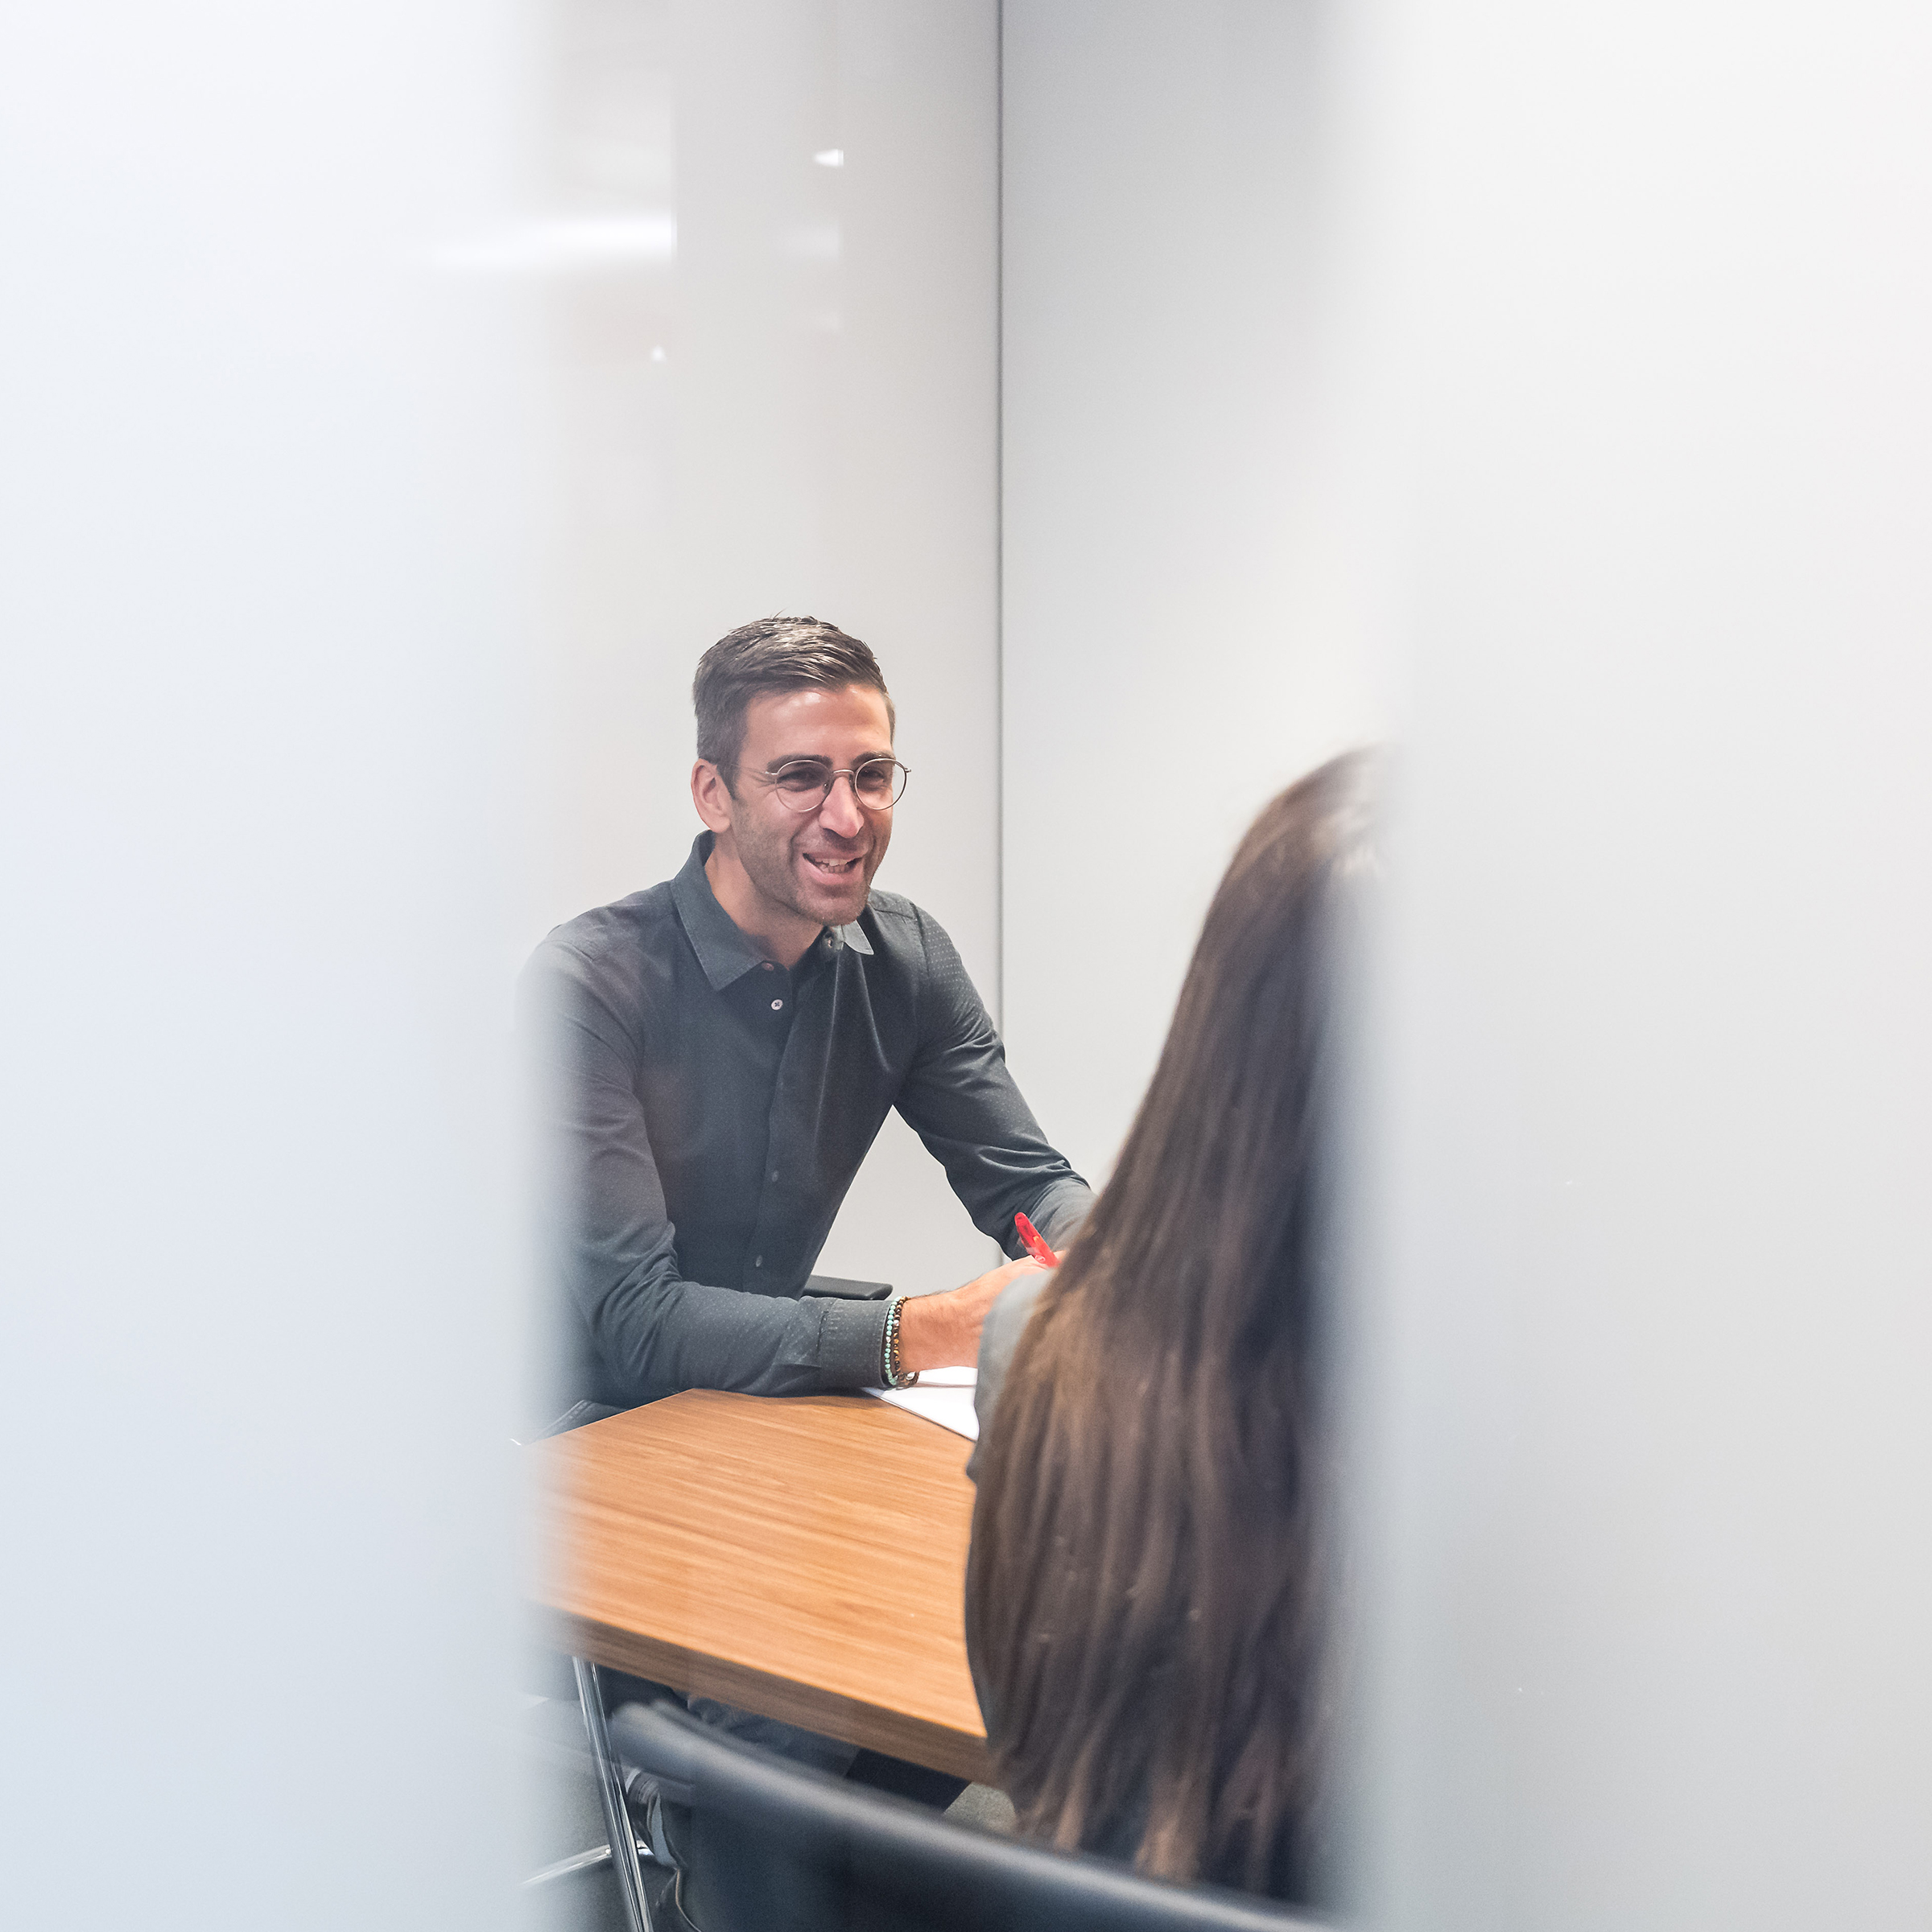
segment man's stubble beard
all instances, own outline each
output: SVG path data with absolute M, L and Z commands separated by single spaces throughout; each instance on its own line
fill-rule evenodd
M 863 910 L 880 855 L 877 832 L 857 875 L 864 884 L 851 910 L 831 914 L 803 901 L 803 889 L 793 866 L 795 832 L 772 829 L 753 819 L 755 830 L 748 840 L 745 819 L 733 823 L 733 840 L 739 862 L 754 887 L 764 898 L 797 917 L 823 924 L 848 923 Z

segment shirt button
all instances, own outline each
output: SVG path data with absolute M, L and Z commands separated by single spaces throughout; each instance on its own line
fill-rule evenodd
M 763 970 L 769 972 L 775 970 L 774 962 L 767 961 L 763 964 Z
M 779 1179 L 779 1171 L 774 1169 L 771 1173 L 770 1178 L 771 1181 L 775 1182 Z
M 762 1267 L 763 1257 L 760 1255 L 754 1258 L 754 1267 Z
M 771 1003 L 771 1009 L 775 1012 L 781 1010 L 784 1002 L 781 1000 L 774 1000 Z

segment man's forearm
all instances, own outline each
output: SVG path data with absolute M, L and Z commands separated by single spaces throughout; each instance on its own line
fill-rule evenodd
M 592 1333 L 608 1369 L 636 1402 L 646 1402 L 689 1388 L 709 1388 L 766 1395 L 838 1391 L 873 1385 L 879 1379 L 886 1304 L 830 1297 L 771 1297 L 674 1279 L 612 1292 L 592 1318 Z
M 1024 1256 L 957 1289 L 940 1294 L 906 1298 L 901 1305 L 899 1364 L 905 1370 L 919 1372 L 940 1368 L 972 1366 L 976 1363 L 981 1326 L 989 1309 L 1010 1282 L 1025 1274 L 1039 1272 L 1039 1264 Z

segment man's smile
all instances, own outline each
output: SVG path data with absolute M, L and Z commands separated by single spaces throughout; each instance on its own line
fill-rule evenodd
M 857 854 L 842 859 L 832 854 L 820 855 L 807 852 L 799 854 L 814 868 L 828 877 L 836 877 L 845 876 L 860 864 L 865 854 Z

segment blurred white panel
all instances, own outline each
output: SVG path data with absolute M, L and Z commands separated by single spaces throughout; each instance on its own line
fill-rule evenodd
M 553 454 L 559 482 L 543 856 L 524 943 L 558 921 L 671 875 L 700 828 L 687 792 L 694 741 L 689 684 L 700 653 L 729 628 L 780 609 L 833 620 L 874 646 L 898 704 L 900 753 L 914 772 L 881 885 L 913 896 L 945 924 L 987 997 L 997 998 L 997 14 L 992 0 L 903 7 L 885 0 L 555 1 L 547 9 L 547 226 L 518 246 L 547 250 Z M 986 1253 L 932 1162 L 894 1117 L 821 1257 L 823 1269 L 926 1288 L 949 1286 L 983 1267 Z M 629 236 L 630 257 L 588 243 Z M 575 263 L 561 262 L 558 237 L 577 238 Z
M 514 218 L 520 43 L 510 9 L 410 0 L 262 8 L 92 3 L 10 11 L 0 36 L 0 510 L 10 555 L 0 588 L 0 836 L 9 939 L 0 973 L 0 1447 L 6 1471 L 0 1621 L 0 1920 L 12 1926 L 482 1926 L 499 1922 L 511 1894 L 505 1781 L 487 1742 L 505 1647 L 510 1541 L 502 1496 L 510 1363 L 502 966 L 520 911 L 518 741 L 508 724 L 526 617 L 526 362 L 514 302 L 434 266 L 440 250 Z
M 1368 51 L 1376 122 L 1399 142 L 1408 195 L 1390 229 L 1401 274 L 1387 288 L 1419 374 L 1408 820 L 1393 951 L 1393 1301 L 1384 1309 L 1391 1610 L 1381 1776 L 1385 1922 L 1426 1927 L 1922 1927 L 1932 1921 L 1932 35 L 1919 9 L 1860 3 L 1823 10 L 1712 6 L 1403 7 Z
M 1384 712 L 1365 639 L 1364 584 L 1334 501 L 1327 373 L 1333 358 L 1323 208 L 1326 8 L 1299 0 L 1011 0 L 1005 10 L 1004 403 L 1006 1018 L 1015 1070 L 1076 1166 L 1101 1179 L 1150 1076 L 1208 899 L 1245 827 L 1269 797 L 1327 755 L 1377 733 Z

